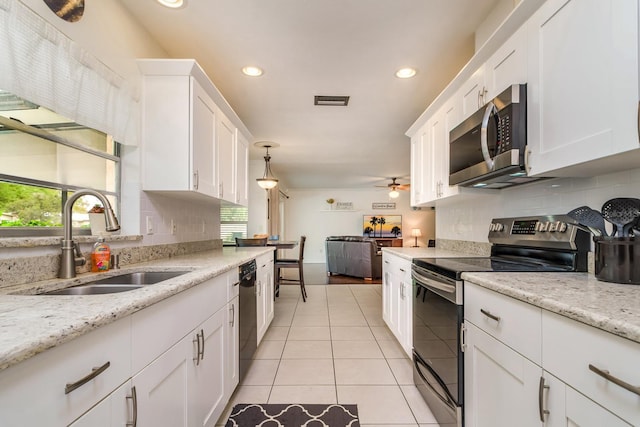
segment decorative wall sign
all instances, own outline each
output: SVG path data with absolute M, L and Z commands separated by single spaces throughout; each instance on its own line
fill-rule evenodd
M 353 210 L 353 202 L 337 202 L 336 205 L 336 210 Z
M 394 202 L 388 202 L 384 203 L 372 203 L 372 209 L 396 209 L 396 203 Z
M 84 10 L 84 0 L 43 0 L 47 5 L 57 16 L 66 21 L 71 22 L 77 22 L 82 18 Z
M 363 215 L 363 235 L 372 238 L 378 237 L 397 238 L 402 236 L 402 215 Z

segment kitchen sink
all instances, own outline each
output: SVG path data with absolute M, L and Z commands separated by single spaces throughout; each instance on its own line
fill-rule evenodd
M 119 275 L 96 280 L 90 283 L 92 284 L 107 284 L 130 285 L 148 285 L 153 284 L 188 273 L 190 271 L 172 271 L 170 272 L 138 272 Z
M 102 278 L 80 285 L 43 293 L 40 295 L 94 295 L 109 294 L 129 291 L 141 288 L 141 287 L 154 284 L 188 273 L 190 271 L 173 271 L 169 272 L 141 272 L 129 273 L 110 277 Z
M 141 288 L 144 285 L 133 285 L 111 284 L 84 284 L 86 285 L 81 285 L 44 293 L 41 295 L 94 295 L 109 294 L 129 291 Z

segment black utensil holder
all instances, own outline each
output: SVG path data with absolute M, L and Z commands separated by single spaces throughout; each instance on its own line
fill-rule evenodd
M 595 247 L 595 275 L 598 280 L 626 284 L 640 284 L 640 238 L 630 237 L 594 237 Z

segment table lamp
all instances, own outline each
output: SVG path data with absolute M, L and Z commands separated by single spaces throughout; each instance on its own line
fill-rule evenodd
M 422 236 L 421 231 L 419 228 L 413 228 L 411 232 L 411 237 L 412 235 L 415 239 L 415 243 L 413 247 L 418 247 L 417 239 Z

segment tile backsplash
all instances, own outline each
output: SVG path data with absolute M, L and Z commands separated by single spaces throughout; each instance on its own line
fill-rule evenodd
M 580 178 L 555 178 L 492 192 L 481 192 L 484 190 L 476 190 L 471 197 L 459 197 L 449 201 L 445 200 L 436 206 L 436 234 L 438 239 L 463 240 L 482 242 L 487 242 L 488 226 L 492 218 L 534 215 L 555 214 L 564 214 L 577 207 L 584 205 L 599 210 L 604 202 L 615 197 L 631 197 L 640 198 L 640 168 L 600 176 Z

